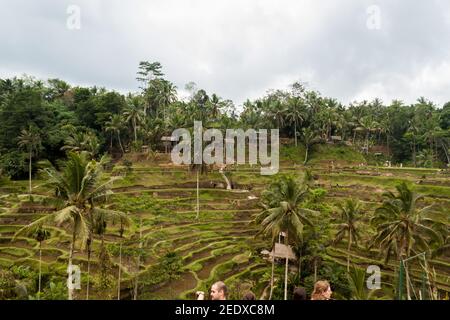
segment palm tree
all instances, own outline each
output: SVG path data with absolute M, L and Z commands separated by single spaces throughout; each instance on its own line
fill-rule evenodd
M 373 290 L 368 290 L 366 282 L 366 273 L 364 269 L 359 269 L 354 266 L 353 265 L 350 271 L 349 269 L 347 275 L 349 284 L 349 288 L 351 292 L 351 300 L 371 300 L 375 299 L 374 295 L 377 293 L 377 289 Z
M 285 111 L 286 113 L 285 118 L 290 122 L 294 124 L 294 128 L 295 146 L 297 146 L 297 125 L 301 125 L 301 124 L 305 119 L 305 115 L 302 109 L 303 105 L 303 103 L 301 99 L 297 97 L 291 97 L 288 101 L 287 107 Z
M 105 128 L 106 132 L 111 132 L 111 149 L 112 147 L 112 137 L 113 133 L 116 133 L 120 148 L 121 148 L 122 154 L 124 154 L 124 150 L 121 141 L 120 135 L 120 131 L 123 127 L 123 120 L 121 116 L 117 114 L 115 114 L 110 117 L 110 121 L 106 122 L 106 124 Z
M 112 210 L 102 209 L 95 206 L 106 201 L 106 197 L 112 193 L 111 188 L 113 181 L 118 178 L 112 178 L 105 181 L 102 178 L 102 169 L 107 157 L 102 157 L 101 161 L 90 160 L 87 152 L 77 153 L 69 152 L 67 156 L 68 158 L 62 166 L 62 171 L 58 172 L 55 168 L 51 167 L 44 169 L 43 172 L 47 178 L 45 185 L 50 187 L 55 190 L 56 197 L 64 202 L 63 208 L 51 214 L 45 216 L 20 229 L 15 236 L 36 228 L 48 222 L 54 222 L 60 225 L 67 222 L 71 224 L 72 230 L 72 236 L 68 263 L 70 269 L 72 265 L 75 244 L 78 237 L 81 241 L 81 248 L 84 249 L 90 236 L 92 228 L 92 216 L 97 213 L 106 210 L 112 213 Z M 73 299 L 73 289 L 68 288 L 69 301 Z
M 370 117 L 369 116 L 365 116 L 360 119 L 359 123 L 360 127 L 358 127 L 354 130 L 359 131 L 357 130 L 366 132 L 365 133 L 365 151 L 367 155 L 369 148 L 370 133 L 376 130 L 379 126 L 379 124 Z
M 300 184 L 292 177 L 283 176 L 272 184 L 265 192 L 263 198 L 265 199 L 261 204 L 263 208 L 262 212 L 257 215 L 255 222 L 261 225 L 261 229 L 257 234 L 263 234 L 271 237 L 273 245 L 282 231 L 285 235 L 284 240 L 287 247 L 289 246 L 289 241 L 294 242 L 301 241 L 303 234 L 303 229 L 305 224 L 313 226 L 306 215 L 317 213 L 315 211 L 300 207 L 308 194 L 308 188 L 305 184 Z M 288 250 L 286 250 L 285 275 L 284 297 L 287 301 L 288 265 Z M 273 288 L 273 276 L 272 274 L 271 285 Z
M 220 99 L 215 93 L 213 93 L 209 102 L 211 110 L 211 117 L 212 115 L 213 119 L 217 119 L 220 114 L 220 110 L 223 106 L 224 104 Z
M 30 126 L 28 130 L 24 129 L 21 132 L 18 143 L 20 147 L 24 148 L 28 151 L 29 155 L 29 193 L 31 197 L 32 191 L 32 160 L 33 152 L 37 152 L 41 144 L 41 139 L 39 134 L 37 131 L 36 127 Z
M 443 236 L 439 230 L 443 230 L 444 221 L 447 217 L 443 219 L 436 213 L 431 210 L 434 204 L 420 208 L 418 206 L 418 202 L 424 197 L 411 190 L 404 182 L 397 186 L 396 185 L 397 195 L 390 191 L 383 194 L 384 198 L 383 204 L 375 210 L 375 215 L 371 221 L 376 227 L 377 233 L 372 240 L 370 247 L 376 246 L 380 249 L 380 253 L 385 255 L 386 263 L 394 253 L 398 260 L 402 261 L 413 255 L 420 253 L 429 252 L 441 246 L 444 242 Z M 407 278 L 407 289 L 409 297 L 409 283 Z
M 347 257 L 347 271 L 351 270 L 350 269 L 350 250 L 353 243 L 358 247 L 358 241 L 360 237 L 358 230 L 358 221 L 360 217 L 361 213 L 361 206 L 360 202 L 354 199 L 346 199 L 345 204 L 339 203 L 338 207 L 340 211 L 340 215 L 337 233 L 333 242 L 336 244 L 346 237 L 348 242 L 347 247 L 348 254 Z
M 165 123 L 166 121 L 166 110 L 169 105 L 175 102 L 177 98 L 177 94 L 176 87 L 169 81 L 162 79 L 157 79 L 152 81 L 155 86 L 155 93 L 154 100 L 157 104 L 163 111 L 163 117 Z
M 117 220 L 119 220 L 121 224 L 121 228 L 130 225 L 130 220 L 126 214 L 122 212 L 102 209 L 97 207 L 89 216 L 91 221 L 90 222 L 91 229 L 87 244 L 88 261 L 87 282 L 86 300 L 89 300 L 89 290 L 91 251 L 91 246 L 93 242 L 93 234 L 99 235 L 101 240 L 100 251 L 101 252 L 105 251 L 104 242 L 104 235 L 106 231 L 107 223 L 110 222 L 114 223 Z
M 65 141 L 65 145 L 60 150 L 67 150 L 73 152 L 78 152 L 83 151 L 87 152 L 90 156 L 90 158 L 94 158 L 98 153 L 100 149 L 100 144 L 97 137 L 95 133 L 91 131 L 83 132 L 78 132 L 74 129 L 70 129 L 72 130 L 69 135 Z
M 137 143 L 137 129 L 138 125 L 142 122 L 143 118 L 143 112 L 141 109 L 141 102 L 139 98 L 140 97 L 134 96 L 136 97 L 131 97 L 129 102 L 128 107 L 124 113 L 125 119 L 125 121 L 131 123 L 133 129 L 134 135 L 134 141 L 136 145 Z
M 42 242 L 49 238 L 50 236 L 50 232 L 42 228 L 39 228 L 34 231 L 33 236 L 35 240 L 39 242 L 39 267 L 38 288 L 38 299 L 40 298 L 41 288 L 42 268 Z
M 417 166 L 416 155 L 416 148 L 417 146 L 416 139 L 419 129 L 413 118 L 413 120 L 412 120 L 409 121 L 408 128 L 406 135 L 411 137 L 412 138 L 412 142 L 413 162 L 415 168 Z
M 309 150 L 311 146 L 320 141 L 320 137 L 318 135 L 315 130 L 314 130 L 309 127 L 302 129 L 302 134 L 303 142 L 305 146 L 305 154 L 304 165 L 307 163 Z

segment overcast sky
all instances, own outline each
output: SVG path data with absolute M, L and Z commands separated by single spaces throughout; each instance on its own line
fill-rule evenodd
M 424 96 L 440 105 L 450 100 L 450 0 L 415 1 L 371 0 L 317 0 L 311 1 L 289 0 L 210 0 L 194 1 L 120 0 L 50 1 L 0 0 L 0 79 L 25 73 L 43 79 L 57 77 L 76 85 L 96 85 L 125 92 L 139 90 L 135 79 L 138 64 L 140 60 L 160 61 L 167 78 L 182 90 L 187 82 L 194 81 L 199 87 L 240 104 L 248 98 L 253 99 L 264 95 L 267 89 L 285 89 L 295 81 L 307 82 L 308 87 L 346 103 L 356 100 L 380 98 L 387 103 L 396 98 L 412 103 L 420 96 Z M 67 11 L 75 4 L 80 11 L 80 28 L 76 29 L 76 11 Z

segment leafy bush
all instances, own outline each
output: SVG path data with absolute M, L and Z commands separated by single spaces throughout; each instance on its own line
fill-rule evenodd
M 17 178 L 21 178 L 25 177 L 28 171 L 27 160 L 26 154 L 22 152 L 18 151 L 11 151 L 11 152 L 4 154 L 0 156 L 0 170 L 2 170 L 3 174 L 15 179 Z

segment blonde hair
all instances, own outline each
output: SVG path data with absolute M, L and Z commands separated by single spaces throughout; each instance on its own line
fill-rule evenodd
M 330 286 L 329 282 L 324 280 L 320 280 L 322 281 L 317 281 L 314 286 L 314 290 L 311 296 L 311 300 L 324 300 L 326 299 L 323 294 L 327 291 Z

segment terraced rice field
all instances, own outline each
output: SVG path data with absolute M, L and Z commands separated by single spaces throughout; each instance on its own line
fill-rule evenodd
M 137 247 L 139 237 L 144 240 L 142 245 L 146 255 L 140 259 L 139 270 L 134 257 L 123 255 L 122 262 L 121 298 L 129 299 L 133 296 L 134 276 L 145 279 L 153 266 L 168 252 L 176 252 L 182 259 L 182 273 L 178 278 L 158 283 L 146 284 L 144 280 L 139 288 L 139 299 L 192 299 L 196 290 L 206 290 L 212 282 L 220 279 L 228 283 L 248 283 L 259 298 L 268 283 L 262 280 L 262 275 L 270 271 L 272 265 L 260 256 L 261 249 L 270 249 L 270 242 L 256 237 L 257 226 L 250 223 L 259 209 L 258 205 L 261 192 L 271 181 L 272 177 L 259 175 L 259 168 L 244 166 L 230 169 L 228 173 L 237 189 L 226 190 L 223 180 L 217 170 L 201 176 L 200 191 L 200 217 L 196 220 L 196 201 L 195 174 L 183 167 L 169 167 L 165 158 L 159 161 L 135 163 L 132 174 L 116 184 L 109 202 L 111 208 L 128 212 L 134 221 L 133 225 L 125 231 L 123 239 L 119 235 L 119 224 L 109 226 L 103 240 L 112 247 L 122 241 L 125 247 Z M 425 203 L 436 202 L 440 210 L 450 211 L 450 179 L 435 170 L 401 169 L 367 167 L 363 169 L 349 165 L 330 169 L 327 163 L 315 163 L 312 168 L 316 178 L 315 185 L 327 190 L 325 201 L 332 205 L 346 198 L 353 197 L 362 200 L 367 214 L 363 221 L 368 221 L 373 210 L 381 201 L 383 191 L 393 188 L 398 181 L 407 180 L 416 186 L 417 191 L 425 195 Z M 22 226 L 56 209 L 42 200 L 49 191 L 41 187 L 35 187 L 34 203 L 26 195 L 26 181 L 18 181 L 0 190 L 0 267 L 8 267 L 13 264 L 38 267 L 38 241 L 23 236 L 12 240 L 14 233 Z M 69 245 L 71 237 L 66 226 L 52 226 L 50 239 L 43 242 L 42 260 L 44 272 L 51 272 L 62 276 L 66 274 Z M 444 256 L 429 262 L 436 269 L 438 287 L 444 291 L 450 291 L 450 256 Z M 362 248 L 352 249 L 351 262 L 361 268 L 371 264 L 381 264 L 376 251 Z M 82 289 L 76 292 L 76 297 L 81 299 L 85 296 L 87 261 L 87 253 L 77 248 L 73 262 L 80 266 L 83 274 Z M 341 245 L 327 248 L 327 258 L 345 266 L 347 257 L 346 245 L 344 241 Z M 304 168 L 293 161 L 283 160 L 279 171 L 301 176 Z M 392 262 L 382 267 L 384 277 L 393 277 L 397 266 Z M 93 276 L 98 272 L 97 257 L 94 253 L 90 269 Z M 113 254 L 113 275 L 117 276 L 119 265 L 119 257 Z M 92 287 L 91 298 L 106 298 L 105 294 Z M 92 252 L 97 251 L 101 240 L 95 239 Z

